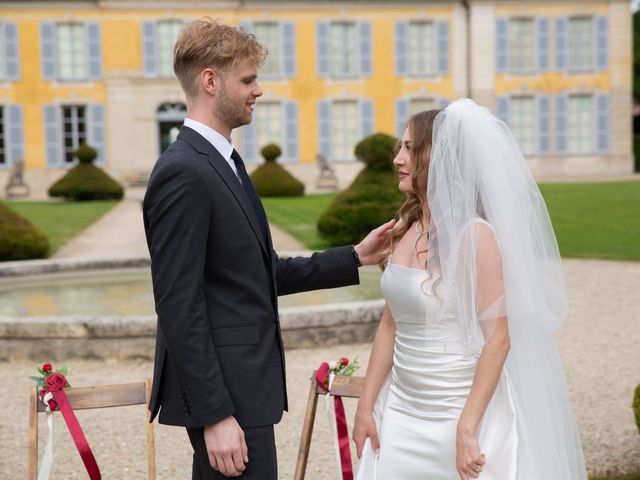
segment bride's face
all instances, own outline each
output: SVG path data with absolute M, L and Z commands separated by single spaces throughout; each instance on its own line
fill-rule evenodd
M 409 128 L 406 128 L 402 136 L 399 150 L 393 162 L 398 172 L 399 180 L 399 190 L 405 193 L 410 193 L 414 191 L 412 183 L 412 175 L 415 169 L 415 167 L 411 159 L 411 140 Z

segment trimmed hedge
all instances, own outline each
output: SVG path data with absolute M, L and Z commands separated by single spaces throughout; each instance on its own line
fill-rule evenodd
M 91 163 L 81 162 L 73 168 L 63 177 L 51 186 L 48 193 L 52 197 L 61 197 L 70 200 L 78 201 L 99 200 L 118 200 L 122 199 L 124 192 L 123 187 L 102 170 Z
M 43 258 L 46 257 L 49 251 L 49 242 L 46 236 L 26 218 L 11 209 L 0 202 L 0 261 L 11 261 Z
M 405 196 L 398 188 L 398 178 L 392 163 L 393 151 L 397 139 L 385 134 L 376 134 L 362 140 L 356 147 L 356 156 L 367 165 L 356 178 L 349 188 L 339 195 L 318 221 L 318 230 L 321 236 L 333 246 L 358 243 L 369 231 L 394 217 Z
M 635 391 L 632 405 L 635 417 L 637 427 L 640 433 L 640 384 L 636 387 Z
M 260 151 L 265 159 L 265 163 L 257 168 L 251 175 L 251 179 L 258 193 L 262 197 L 277 196 L 300 196 L 304 194 L 304 184 L 298 180 L 283 167 L 276 162 L 277 158 L 281 155 L 281 151 L 280 147 L 274 144 L 268 144 Z

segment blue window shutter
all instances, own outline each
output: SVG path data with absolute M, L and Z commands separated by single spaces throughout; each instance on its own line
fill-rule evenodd
M 319 147 L 320 153 L 324 155 L 328 159 L 330 159 L 332 155 L 332 132 L 331 128 L 332 106 L 330 100 L 320 100 L 318 103 L 318 131 Z
M 568 129 L 568 118 L 567 120 L 568 112 L 568 99 L 566 94 L 561 94 L 556 97 L 555 107 L 556 113 L 556 153 L 561 154 L 566 154 L 568 149 L 567 141 Z
M 292 101 L 286 101 L 284 105 L 285 132 L 284 157 L 286 161 L 295 162 L 299 160 L 298 141 L 298 106 L 296 102 Z
M 610 116 L 609 95 L 605 94 L 599 94 L 596 96 L 597 108 L 597 152 L 603 154 L 609 153 L 610 133 Z
M 567 39 L 568 21 L 566 17 L 556 19 L 556 69 L 562 71 L 566 71 L 568 67 L 568 43 Z
M 447 21 L 441 21 L 436 23 L 437 35 L 437 43 L 438 73 L 441 75 L 446 75 L 449 71 L 449 26 Z
M 40 25 L 41 59 L 42 76 L 44 80 L 56 80 L 57 74 L 56 41 L 55 36 L 56 28 L 54 23 L 50 22 L 44 22 Z
M 104 106 L 97 104 L 88 105 L 88 117 L 89 135 L 88 142 L 98 153 L 95 164 L 103 165 L 106 163 L 105 148 L 105 123 Z
M 360 104 L 361 128 L 361 138 L 368 136 L 373 134 L 375 129 L 374 106 L 374 102 L 368 99 L 364 99 L 359 102 Z
M 10 167 L 17 160 L 24 160 L 24 149 L 23 126 L 23 109 L 22 105 L 7 105 L 8 133 L 7 137 L 8 143 L 7 160 Z
M 320 77 L 329 77 L 329 22 L 318 22 L 316 25 L 317 61 L 317 75 Z
M 239 28 L 248 33 L 249 33 L 253 34 L 255 30 L 253 22 L 245 21 L 241 21 L 238 25 Z
M 398 98 L 395 103 L 396 129 L 396 134 L 399 139 L 401 138 L 403 134 L 406 127 L 406 123 L 409 117 L 410 109 L 409 100 L 405 98 Z
M 18 29 L 16 23 L 3 22 L 1 27 L 4 27 L 2 32 L 4 36 L 4 42 L 5 50 L 4 54 L 5 60 L 5 70 L 6 80 L 11 81 L 16 81 L 20 79 L 19 45 L 18 38 Z
M 595 18 L 596 28 L 596 59 L 595 64 L 598 70 L 604 70 L 608 69 L 608 22 L 608 18 L 605 16 L 598 16 Z
M 47 167 L 60 167 L 63 165 L 62 154 L 62 131 L 61 133 L 62 124 L 61 111 L 59 105 L 44 105 L 45 150 Z
M 361 69 L 360 74 L 363 76 L 372 76 L 372 31 L 371 22 L 367 21 L 363 21 L 358 23 L 360 36 L 360 63 Z
M 449 99 L 444 97 L 438 97 L 435 102 L 435 108 L 439 109 L 443 109 L 445 108 L 451 103 Z
M 143 62 L 143 75 L 146 77 L 153 77 L 158 76 L 158 61 L 159 63 L 157 48 L 158 50 L 157 37 L 157 21 L 142 21 L 142 40 Z
M 506 95 L 496 97 L 496 116 L 506 123 L 508 125 L 510 120 L 509 116 L 510 108 L 510 96 Z
M 242 158 L 248 163 L 256 164 L 258 161 L 257 128 L 255 123 L 253 120 L 252 122 L 242 127 L 242 143 L 243 147 Z
M 285 77 L 292 78 L 296 76 L 296 60 L 295 26 L 293 22 L 282 22 L 281 26 L 282 38 L 283 66 L 283 72 Z
M 549 110 L 550 105 L 549 104 L 550 100 L 548 95 L 540 95 L 538 98 L 538 136 L 539 134 L 538 142 L 538 155 L 545 155 L 549 154 L 550 145 L 549 138 L 550 133 Z
M 548 70 L 549 40 L 549 22 L 547 18 L 540 17 L 536 19 L 537 41 L 538 71 L 543 72 Z
M 407 60 L 408 38 L 408 22 L 405 21 L 395 22 L 395 63 L 395 72 L 397 76 L 406 76 L 408 71 Z
M 94 22 L 90 22 L 86 24 L 86 33 L 88 56 L 87 54 L 88 68 L 88 76 L 90 80 L 98 80 L 102 78 L 102 59 L 101 36 L 101 29 L 99 24 Z
M 509 20 L 506 18 L 499 18 L 496 22 L 496 71 L 499 73 L 507 73 L 509 68 L 508 60 L 509 54 L 509 47 L 508 34 Z

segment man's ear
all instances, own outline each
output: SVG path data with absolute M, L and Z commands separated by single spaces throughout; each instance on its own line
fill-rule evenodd
M 214 96 L 220 88 L 220 84 L 222 80 L 221 76 L 214 70 L 210 68 L 206 68 L 200 73 L 199 79 L 201 86 L 204 91 L 210 95 Z

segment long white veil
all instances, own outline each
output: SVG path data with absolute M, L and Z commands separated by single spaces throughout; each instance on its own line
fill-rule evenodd
M 459 99 L 437 115 L 434 125 L 427 194 L 431 214 L 427 270 L 432 274 L 441 275 L 442 315 L 454 307 L 459 315 L 461 333 L 465 336 L 469 351 L 478 356 L 497 318 L 504 316 L 508 319 L 511 347 L 505 366 L 505 371 L 512 385 L 518 420 L 519 452 L 519 479 L 560 480 L 586 479 L 585 463 L 561 362 L 553 334 L 565 321 L 568 310 L 563 272 L 556 240 L 544 201 L 516 141 L 507 126 L 483 107 L 468 99 Z

